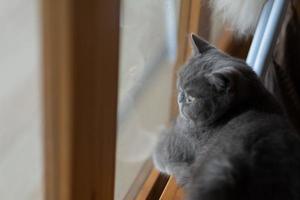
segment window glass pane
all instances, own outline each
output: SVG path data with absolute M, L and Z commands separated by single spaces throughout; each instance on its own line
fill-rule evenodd
M 0 23 L 1 27 L 0 36 L 0 135 L 0 200 L 41 200 L 43 196 L 42 193 L 43 186 L 42 175 L 42 156 L 43 152 L 42 147 L 41 114 L 41 84 L 40 59 L 39 14 L 39 1 L 35 0 L 11 0 L 0 2 Z
M 122 199 L 127 195 L 132 195 L 137 178 L 142 179 L 140 176 L 147 174 L 149 167 L 145 167 L 145 163 L 149 158 L 156 142 L 159 134 L 169 120 L 170 115 L 172 84 L 174 76 L 174 66 L 176 57 L 178 20 L 180 0 L 123 0 L 121 12 L 120 60 L 119 79 L 118 127 L 117 158 L 115 197 L 117 200 Z M 140 172 L 144 170 L 145 174 Z

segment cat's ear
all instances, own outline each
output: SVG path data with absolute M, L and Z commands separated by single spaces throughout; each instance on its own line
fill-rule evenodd
M 240 75 L 240 73 L 236 68 L 232 67 L 224 67 L 224 68 L 217 70 L 208 75 L 208 79 L 211 85 L 212 84 L 217 90 L 217 91 L 230 92 L 234 92 L 235 90 L 238 78 Z
M 193 33 L 192 33 L 190 37 L 191 39 L 192 48 L 194 56 L 196 54 L 201 54 L 205 52 L 210 49 L 211 49 L 215 48 L 211 45 L 204 39 L 200 37 Z

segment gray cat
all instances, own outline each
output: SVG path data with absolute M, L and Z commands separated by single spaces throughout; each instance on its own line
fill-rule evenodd
M 194 200 L 261 200 L 289 200 L 300 199 L 300 139 L 288 122 L 280 106 L 271 94 L 267 91 L 251 68 L 242 60 L 237 59 L 223 53 L 196 35 L 192 35 L 194 54 L 180 72 L 178 76 L 178 101 L 180 113 L 175 123 L 160 140 L 156 147 L 153 157 L 154 163 L 157 169 L 164 173 L 175 176 L 176 180 L 186 191 L 187 199 Z

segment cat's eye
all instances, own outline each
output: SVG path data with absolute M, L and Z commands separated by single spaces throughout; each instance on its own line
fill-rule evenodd
M 186 95 L 186 103 L 191 103 L 195 101 L 195 97 L 188 95 Z

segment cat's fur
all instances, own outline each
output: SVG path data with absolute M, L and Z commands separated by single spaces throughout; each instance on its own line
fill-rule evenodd
M 256 27 L 257 22 L 260 15 L 260 13 L 264 4 L 265 4 L 266 0 L 210 0 L 210 3 L 212 8 L 217 14 L 222 16 L 225 22 L 231 26 L 233 30 L 234 30 L 240 34 L 238 35 L 249 35 L 253 33 Z
M 176 122 L 160 140 L 153 155 L 154 164 L 161 172 L 175 176 L 177 182 L 186 189 L 188 199 L 193 200 L 261 200 L 293 200 L 300 199 L 300 141 L 298 136 L 291 127 L 276 100 L 264 87 L 252 69 L 243 61 L 229 56 L 219 51 L 197 36 L 193 35 L 194 54 L 180 72 L 178 78 L 178 87 L 179 93 L 178 98 L 180 113 Z

